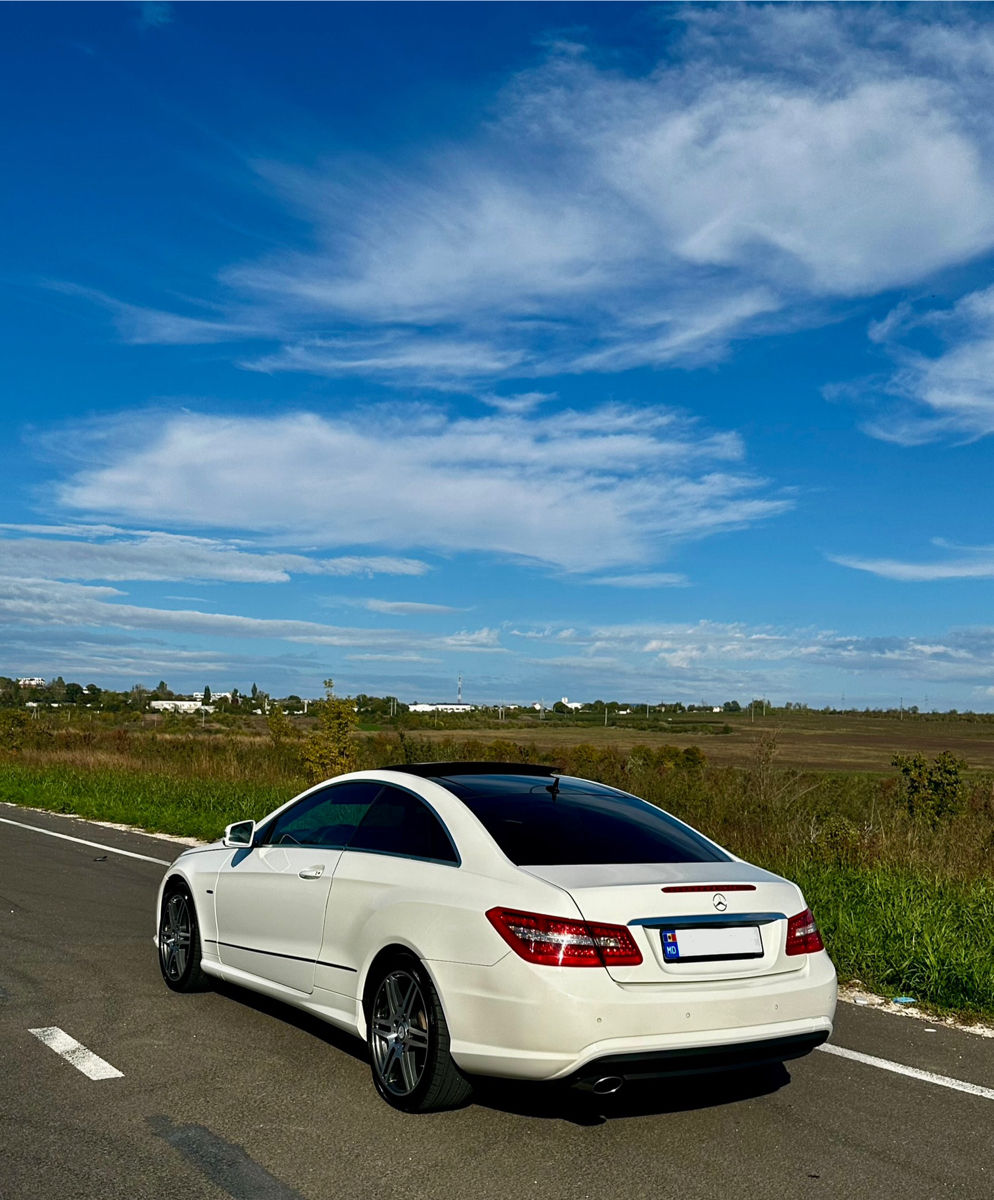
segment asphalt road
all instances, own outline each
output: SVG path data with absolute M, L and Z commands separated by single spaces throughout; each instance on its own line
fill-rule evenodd
M 938 1197 L 989 1200 L 994 1196 L 994 1040 L 840 1004 L 834 1045 L 986 1088 L 989 1095 L 966 1093 L 820 1051 L 777 1070 L 642 1087 L 585 1108 L 553 1089 L 492 1085 L 464 1110 L 422 1117 L 397 1114 L 374 1095 L 362 1046 L 305 1016 L 231 988 L 180 997 L 161 984 L 151 940 L 154 896 L 163 866 L 5 823 L 14 820 L 164 861 L 180 849 L 166 841 L 0 804 L 0 1200 L 224 1200 L 377 1200 L 638 1197 L 669 1200 L 836 1197 L 905 1200 Z M 29 1032 L 58 1027 L 122 1074 L 92 1080 Z

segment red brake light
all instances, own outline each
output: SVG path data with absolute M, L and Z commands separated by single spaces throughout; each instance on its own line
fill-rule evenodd
M 628 927 L 566 919 L 534 913 L 494 908 L 485 913 L 488 919 L 503 939 L 521 958 L 536 964 L 567 967 L 632 966 L 642 963 L 642 956 Z
M 814 953 L 824 949 L 824 943 L 810 908 L 788 919 L 786 945 L 786 955 L 796 955 Z

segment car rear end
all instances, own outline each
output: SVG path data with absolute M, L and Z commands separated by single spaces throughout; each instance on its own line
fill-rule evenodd
M 545 904 L 522 908 L 512 902 L 488 906 L 486 920 L 508 950 L 489 966 L 439 965 L 441 994 L 458 993 L 452 1055 L 465 1071 L 539 1079 L 567 1079 L 591 1086 L 601 1080 L 704 1071 L 792 1058 L 808 1052 L 830 1035 L 836 1000 L 836 975 L 799 889 L 793 883 L 732 857 L 685 825 L 641 801 L 585 781 L 545 779 L 490 789 L 479 781 L 456 781 L 467 803 L 526 877 L 549 886 Z M 615 808 L 635 829 L 634 844 L 627 845 L 613 824 Z M 637 862 L 632 857 L 649 852 L 683 861 Z M 589 861 L 534 861 L 542 853 L 553 859 L 558 845 L 564 858 Z M 576 829 L 585 822 L 594 835 L 584 840 Z M 602 861 L 613 852 L 627 861 Z

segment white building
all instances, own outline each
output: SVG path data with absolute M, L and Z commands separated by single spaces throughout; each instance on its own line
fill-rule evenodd
M 150 702 L 149 709 L 160 712 L 171 712 L 192 714 L 202 711 L 210 713 L 214 711 L 213 706 L 205 706 L 196 700 L 189 700 L 174 699 L 170 700 L 155 700 Z
M 45 687 L 45 680 L 41 677 L 25 677 L 23 678 L 18 678 L 17 681 L 18 685 L 24 687 Z
M 475 706 L 470 704 L 460 703 L 419 703 L 408 705 L 409 712 L 425 712 L 468 713 L 474 710 Z

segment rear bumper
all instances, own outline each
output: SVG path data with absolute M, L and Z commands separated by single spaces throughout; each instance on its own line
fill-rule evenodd
M 609 1077 L 627 1082 L 656 1078 L 708 1074 L 786 1061 L 804 1056 L 826 1041 L 829 1035 L 828 1029 L 816 1032 L 713 1047 L 694 1047 L 639 1053 L 607 1055 L 590 1062 L 565 1080 L 569 1085 L 592 1091 L 597 1082 Z
M 604 971 L 533 966 L 511 953 L 491 968 L 427 961 L 446 1014 L 452 1058 L 466 1073 L 534 1080 L 574 1080 L 611 1074 L 627 1076 L 706 1071 L 793 1057 L 806 1053 L 831 1035 L 836 999 L 836 976 L 826 953 L 808 955 L 801 970 L 749 979 L 641 986 L 619 985 Z M 607 1060 L 616 1065 L 600 1069 Z

